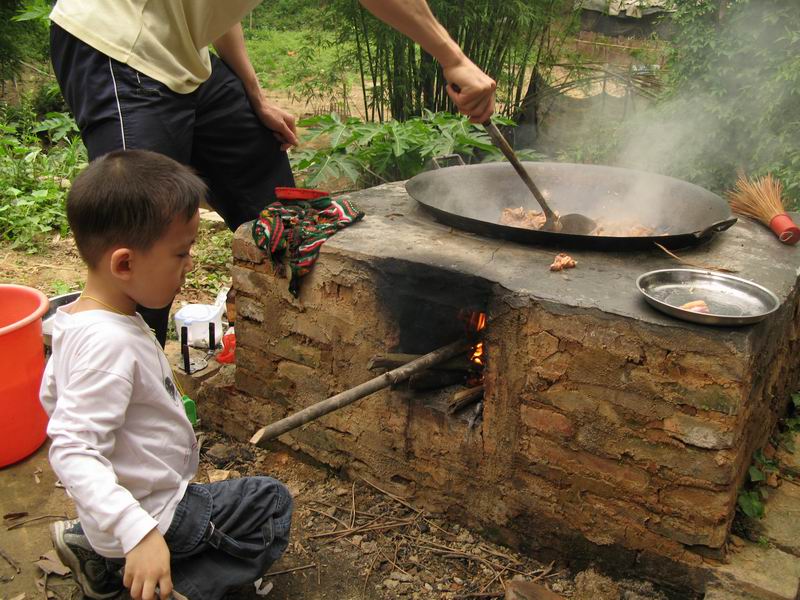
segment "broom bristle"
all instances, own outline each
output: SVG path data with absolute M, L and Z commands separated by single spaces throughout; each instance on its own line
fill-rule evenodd
M 728 193 L 729 203 L 733 212 L 759 220 L 766 224 L 770 223 L 774 216 L 785 212 L 782 197 L 782 184 L 770 174 L 755 180 L 749 179 L 740 174 L 737 180 L 735 189 Z

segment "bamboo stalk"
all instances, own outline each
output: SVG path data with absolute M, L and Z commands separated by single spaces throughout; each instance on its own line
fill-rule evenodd
M 407 379 L 413 374 L 419 372 L 459 354 L 467 351 L 471 345 L 462 340 L 445 346 L 423 356 L 405 365 L 374 378 L 351 389 L 319 402 L 276 422 L 262 428 L 250 439 L 251 443 L 262 446 L 271 440 L 283 434 L 329 413 L 339 409 L 375 392 Z

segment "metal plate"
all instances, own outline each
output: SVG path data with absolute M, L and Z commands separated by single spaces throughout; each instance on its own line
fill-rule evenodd
M 764 287 L 744 279 L 720 273 L 694 269 L 667 269 L 648 272 L 637 278 L 637 287 L 649 304 L 671 316 L 697 323 L 726 326 L 743 325 L 761 321 L 779 308 L 780 302 L 776 295 Z M 707 314 L 694 312 L 679 307 L 696 299 L 705 301 L 711 312 Z

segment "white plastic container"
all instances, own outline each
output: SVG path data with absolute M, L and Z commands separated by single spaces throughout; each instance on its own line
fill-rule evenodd
M 219 346 L 224 332 L 222 322 L 222 317 L 225 311 L 225 300 L 227 293 L 227 289 L 223 289 L 218 295 L 215 304 L 188 304 L 182 307 L 175 313 L 174 318 L 177 335 L 180 341 L 182 327 L 187 327 L 188 339 L 187 343 L 191 346 L 199 348 L 209 348 L 209 324 L 214 323 L 215 346 Z

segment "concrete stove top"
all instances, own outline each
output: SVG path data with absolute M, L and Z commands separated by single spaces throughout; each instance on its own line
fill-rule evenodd
M 655 247 L 652 252 L 613 252 L 525 245 L 464 232 L 441 224 L 406 193 L 403 182 L 396 182 L 353 193 L 350 197 L 368 214 L 363 221 L 336 234 L 323 246 L 323 251 L 409 261 L 479 277 L 498 284 L 515 294 L 543 302 L 581 309 L 595 309 L 663 326 L 711 330 L 724 335 L 747 336 L 761 326 L 726 328 L 699 326 L 663 315 L 645 303 L 634 284 L 638 276 L 648 271 L 666 268 L 690 268 Z M 782 245 L 766 227 L 741 217 L 736 225 L 699 247 L 675 251 L 678 256 L 691 263 L 735 270 L 736 276 L 753 281 L 773 291 L 783 304 L 796 287 L 800 276 L 800 247 Z M 550 272 L 549 267 L 557 253 L 566 252 L 578 262 L 577 267 L 563 272 Z

